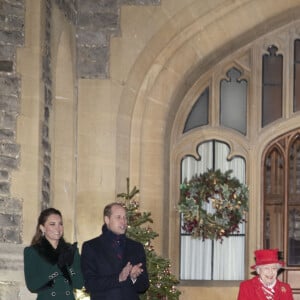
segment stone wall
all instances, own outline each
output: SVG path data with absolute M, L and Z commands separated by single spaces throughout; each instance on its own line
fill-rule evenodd
M 22 199 L 11 196 L 11 173 L 21 167 L 21 150 L 16 141 L 17 118 L 20 113 L 20 106 L 22 79 L 16 70 L 17 64 L 16 49 L 24 46 L 25 38 L 25 0 L 1 0 L 0 5 L 0 271 L 1 275 L 0 288 L 0 299 L 11 300 L 32 298 L 22 283 L 24 281 L 23 272 L 22 209 L 23 205 Z M 77 51 L 77 62 L 76 69 L 78 78 L 109 78 L 109 49 L 111 36 L 120 35 L 120 11 L 121 5 L 154 5 L 159 4 L 161 0 L 123 0 L 103 0 L 99 1 L 89 0 L 45 0 L 42 14 L 46 15 L 41 23 L 44 40 L 41 46 L 44 50 L 41 60 L 43 96 L 44 103 L 41 117 L 40 144 L 42 162 L 41 187 L 39 202 L 42 209 L 48 207 L 51 202 L 51 146 L 52 142 L 50 137 L 51 119 L 53 96 L 51 61 L 52 57 L 51 48 L 52 42 L 51 37 L 52 13 L 53 5 L 57 5 L 69 21 L 76 29 Z
M 164 154 L 169 152 L 169 144 L 166 140 L 178 107 L 180 98 L 200 73 L 191 71 L 207 69 L 214 60 L 218 60 L 220 56 L 218 49 L 227 52 L 246 40 L 244 33 L 253 28 L 253 38 L 262 32 L 256 27 L 262 20 L 277 16 L 277 27 L 282 20 L 282 11 L 291 8 L 291 19 L 298 18 L 294 7 L 298 1 L 281 2 L 252 0 L 208 0 L 202 1 L 186 0 L 16 0 L 0 0 L 0 225 L 0 299 L 11 300 L 27 300 L 37 298 L 24 286 L 22 252 L 25 244 L 29 243 L 39 209 L 53 203 L 53 193 L 57 188 L 50 178 L 56 176 L 53 170 L 56 139 L 50 140 L 53 128 L 52 107 L 54 99 L 53 91 L 51 74 L 55 52 L 60 32 L 53 32 L 53 23 L 59 27 L 53 18 L 58 7 L 70 24 L 66 33 L 71 34 L 70 26 L 76 33 L 76 60 L 72 69 L 77 71 L 80 115 L 78 135 L 81 139 L 79 146 L 82 164 L 78 163 L 78 181 L 74 189 L 78 206 L 69 221 L 79 225 L 81 240 L 98 231 L 99 217 L 99 198 L 107 200 L 115 191 L 124 174 L 130 169 L 130 176 L 143 192 L 143 208 L 153 212 L 155 230 L 159 228 L 161 241 L 170 248 L 172 261 L 178 258 L 178 248 L 173 244 L 177 218 L 173 205 L 168 203 L 169 196 L 168 178 L 162 169 L 168 169 Z M 235 288 L 181 286 L 182 299 L 196 299 L 200 297 L 208 299 L 233 299 L 236 294 Z M 254 226 L 250 236 L 248 249 L 252 250 L 259 240 L 259 223 L 253 212 L 250 222 Z M 263 24 L 266 31 L 274 26 L 275 21 Z M 233 41 L 224 48 L 225 40 Z M 70 38 L 65 43 L 72 42 L 72 52 L 74 39 Z M 120 181 L 116 177 L 115 172 L 121 174 Z M 26 36 L 24 36 L 24 24 L 26 24 Z M 24 10 L 27 17 L 24 23 Z M 18 130 L 16 140 L 16 122 Z M 115 129 L 116 119 L 119 123 Z M 44 10 L 40 12 L 40 4 Z
M 111 36 L 115 36 L 120 34 L 120 7 L 122 4 L 127 5 L 155 5 L 160 3 L 160 0 L 129 0 L 125 1 L 113 0 L 104 0 L 100 1 L 88 0 L 56 0 L 55 3 L 64 14 L 69 21 L 76 28 L 77 66 L 76 64 L 77 77 L 90 79 L 95 78 L 102 78 L 104 79 L 109 77 L 109 50 Z M 50 205 L 51 193 L 51 142 L 49 133 L 51 124 L 49 123 L 51 118 L 53 96 L 51 72 L 51 33 L 52 11 L 53 0 L 45 0 L 45 32 L 43 64 L 43 70 L 42 75 L 44 90 L 44 109 L 42 133 L 42 155 L 43 159 L 42 184 L 42 192 L 41 196 L 42 208 L 46 208 Z
M 116 36 L 121 34 L 120 23 L 120 11 L 121 5 L 159 5 L 161 0 L 102 0 L 98 1 L 90 0 L 55 0 L 60 9 L 64 11 L 65 16 L 74 24 L 76 24 L 77 36 L 77 70 L 78 78 L 109 78 L 109 54 L 110 40 L 111 36 Z
M 21 82 L 16 70 L 16 48 L 24 45 L 24 0 L 1 1 L 0 12 L 0 106 L 0 224 L 1 228 L 0 233 L 0 242 L 21 243 L 21 232 L 22 208 L 21 199 L 12 199 L 10 193 L 10 184 L 11 172 L 19 168 L 20 154 L 20 148 L 16 141 L 16 123 L 19 112 L 20 105 L 20 92 Z
M 0 283 L 0 299 L 18 299 L 19 287 L 16 282 L 9 281 L 9 275 L 22 268 L 22 264 L 20 252 L 20 247 L 14 244 L 22 244 L 22 200 L 14 198 L 10 194 L 11 176 L 12 172 L 18 169 L 20 162 L 20 148 L 16 141 L 16 124 L 20 106 L 20 99 L 21 81 L 19 76 L 16 72 L 16 48 L 24 46 L 24 0 L 8 0 L 0 2 L 0 271 L 5 274 L 5 278 L 2 276 Z

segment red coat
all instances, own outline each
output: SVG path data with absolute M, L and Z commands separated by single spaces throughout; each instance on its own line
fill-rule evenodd
M 243 281 L 240 285 L 239 293 L 238 296 L 238 300 L 266 300 L 266 298 L 263 292 L 261 283 L 258 276 L 248 280 Z M 293 300 L 293 297 L 291 287 L 286 283 L 282 282 L 277 279 L 274 289 L 275 291 L 274 300 Z

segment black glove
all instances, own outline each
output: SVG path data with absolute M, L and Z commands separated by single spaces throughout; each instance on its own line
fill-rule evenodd
M 74 260 L 74 256 L 77 248 L 77 242 L 76 242 L 71 245 L 68 245 L 62 249 L 59 255 L 57 264 L 60 269 L 61 269 L 65 266 L 71 266 Z

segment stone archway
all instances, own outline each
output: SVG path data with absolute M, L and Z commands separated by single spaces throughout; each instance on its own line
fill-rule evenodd
M 172 19 L 154 36 L 136 62 L 131 72 L 121 97 L 122 101 L 119 109 L 117 143 L 122 152 L 117 153 L 117 166 L 121 166 L 116 181 L 117 187 L 123 178 L 129 173 L 133 183 L 141 188 L 141 199 L 147 199 L 143 204 L 149 210 L 154 212 L 154 219 L 163 220 L 161 224 L 157 224 L 157 228 L 164 228 L 160 235 L 162 252 L 168 252 L 167 237 L 169 233 L 170 220 L 168 217 L 175 208 L 169 206 L 169 165 L 170 135 L 174 118 L 181 100 L 197 79 L 207 70 L 222 58 L 264 34 L 294 20 L 295 12 L 300 10 L 299 4 L 295 2 L 288 7 L 279 5 L 270 7 L 258 1 L 243 1 L 239 2 L 225 1 L 217 6 L 204 9 L 199 2 L 195 1 Z M 253 17 L 258 10 L 267 19 L 262 24 L 260 19 Z M 149 57 L 153 59 L 147 64 Z

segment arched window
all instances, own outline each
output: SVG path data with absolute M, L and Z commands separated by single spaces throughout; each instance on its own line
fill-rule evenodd
M 296 112 L 300 110 L 300 39 L 296 39 L 294 43 L 294 96 L 293 107 L 293 111 Z
M 185 123 L 184 129 L 183 133 L 184 133 L 194 128 L 201 127 L 199 126 L 207 125 L 209 120 L 208 119 L 209 99 L 209 88 L 206 88 L 202 94 L 199 97 L 193 107 Z
M 228 80 L 223 79 L 220 83 L 220 124 L 226 127 L 236 130 L 245 135 L 247 130 L 247 80 L 239 80 L 241 72 L 234 67 L 227 72 Z
M 283 55 L 277 55 L 278 47 L 272 46 L 268 48 L 269 54 L 263 55 L 263 62 L 262 91 L 262 127 L 263 127 L 276 120 L 282 117 L 282 99 L 283 77 Z
M 241 224 L 239 234 L 234 234 L 224 239 L 222 243 L 220 241 L 196 239 L 185 233 L 183 229 L 181 231 L 180 276 L 180 280 L 240 280 L 244 278 L 245 232 L 245 226 Z M 184 157 L 181 164 L 181 175 L 182 181 L 186 179 L 189 180 L 193 175 L 202 173 L 210 169 L 216 170 L 219 169 L 223 172 L 229 170 L 233 171 L 232 175 L 244 183 L 245 181 L 245 161 L 240 157 L 235 157 L 229 160 L 228 157 L 231 149 L 225 143 L 215 140 L 201 143 L 198 148 L 198 152 L 200 159 L 199 161 L 190 156 Z
M 300 294 L 299 276 L 300 272 L 300 127 L 300 45 L 300 21 L 260 38 L 220 61 L 197 80 L 184 97 L 177 113 L 172 134 L 172 162 L 177 167 L 171 187 L 177 190 L 174 194 L 178 204 L 179 196 L 179 184 L 194 175 L 203 173 L 210 169 L 233 170 L 233 175 L 249 187 L 249 211 L 246 224 L 242 225 L 240 234 L 225 238 L 221 245 L 218 241 L 193 239 L 181 227 L 180 218 L 176 219 L 177 238 L 176 243 L 179 247 L 179 263 L 177 267 L 181 280 L 200 280 L 209 285 L 208 281 L 227 280 L 241 280 L 249 276 L 250 266 L 253 262 L 252 251 L 256 248 L 278 248 L 286 264 L 285 271 L 281 273 L 281 279 L 291 285 L 295 294 Z M 176 167 L 171 166 L 171 172 Z

